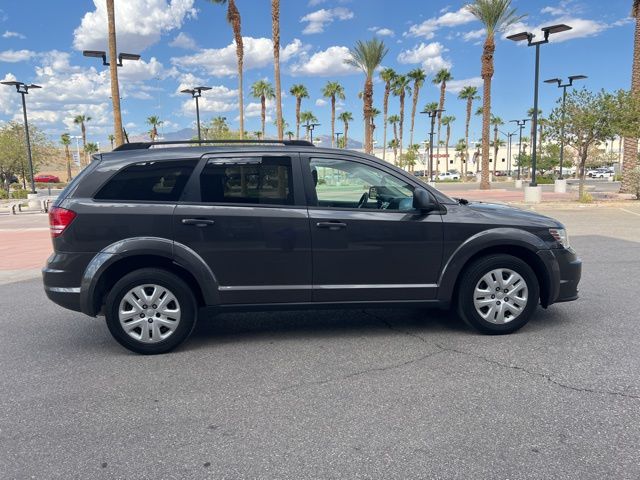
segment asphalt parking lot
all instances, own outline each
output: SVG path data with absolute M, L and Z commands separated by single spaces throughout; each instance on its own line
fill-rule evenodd
M 153 357 L 136 356 L 122 349 L 111 338 L 103 321 L 67 311 L 48 302 L 37 279 L 0 285 L 0 478 L 357 478 L 530 479 L 550 478 L 591 479 L 640 477 L 640 289 L 640 204 L 606 207 L 535 207 L 566 222 L 573 245 L 585 261 L 580 300 L 542 310 L 520 333 L 499 337 L 480 336 L 447 313 L 412 310 L 377 310 L 228 314 L 201 323 L 188 343 L 172 354 Z

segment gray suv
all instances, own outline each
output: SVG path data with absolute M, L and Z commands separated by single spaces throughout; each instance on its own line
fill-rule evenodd
M 570 246 L 564 226 L 551 218 L 509 207 L 450 198 L 404 171 L 374 157 L 347 150 L 317 148 L 305 141 L 127 143 L 111 153 L 95 155 L 90 165 L 63 191 L 49 212 L 54 251 L 42 273 L 47 296 L 61 306 L 93 316 L 103 315 L 114 338 L 129 350 L 147 354 L 167 352 L 185 340 L 193 330 L 198 317 L 211 312 L 261 310 L 410 306 L 453 307 L 466 322 L 485 334 L 511 333 L 526 324 L 539 304 L 543 306 L 576 299 L 582 264 Z

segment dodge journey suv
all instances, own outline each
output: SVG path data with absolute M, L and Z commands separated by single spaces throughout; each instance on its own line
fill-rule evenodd
M 127 143 L 111 153 L 94 155 L 92 162 L 60 195 L 49 212 L 54 251 L 42 273 L 47 296 L 61 306 L 92 316 L 104 315 L 109 330 L 118 342 L 132 351 L 149 354 L 167 352 L 185 340 L 193 330 L 198 317 L 211 312 L 280 309 L 415 306 L 452 307 L 469 325 L 486 334 L 512 333 L 525 325 L 538 307 L 576 299 L 582 264 L 570 246 L 564 226 L 551 218 L 505 206 L 452 199 L 404 171 L 374 157 L 348 150 L 317 148 L 305 141 Z

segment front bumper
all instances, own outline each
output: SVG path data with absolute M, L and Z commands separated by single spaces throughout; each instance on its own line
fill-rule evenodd
M 577 256 L 576 252 L 571 247 L 538 251 L 538 254 L 545 264 L 547 270 L 549 283 L 546 298 L 542 305 L 545 306 L 555 303 L 571 301 L 578 298 L 578 285 L 581 279 L 582 267 L 582 262 Z

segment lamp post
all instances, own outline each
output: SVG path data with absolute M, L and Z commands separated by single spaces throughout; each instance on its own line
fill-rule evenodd
M 335 132 L 336 140 L 336 146 L 339 147 L 339 139 L 340 135 L 344 134 L 342 133 L 344 132 Z
M 313 143 L 313 131 L 316 126 L 320 126 L 322 124 L 316 123 L 306 123 L 305 126 L 310 136 L 310 142 Z
M 191 94 L 195 100 L 196 108 L 197 124 L 198 140 L 200 141 L 202 140 L 201 135 L 201 128 L 199 112 L 199 99 L 202 95 L 203 91 L 211 90 L 212 87 L 202 86 L 198 86 L 200 87 L 196 87 L 189 89 L 185 89 L 181 90 L 181 93 Z
M 520 180 L 521 170 L 521 166 L 522 144 L 522 135 L 526 122 L 530 119 L 525 119 L 521 120 L 511 120 L 512 123 L 516 123 L 519 128 L 519 133 L 518 156 L 518 163 L 517 180 Z
M 33 84 L 28 85 L 22 82 L 14 81 L 3 81 L 2 84 L 15 87 L 17 92 L 21 95 L 23 111 L 24 125 L 28 159 L 28 163 L 31 179 L 31 193 L 36 195 L 35 185 L 33 164 L 28 123 L 25 95 L 27 95 L 30 89 L 38 89 L 43 87 Z
M 538 105 L 539 75 L 540 63 L 540 46 L 549 42 L 549 38 L 551 34 L 567 31 L 573 28 L 564 24 L 559 24 L 553 26 L 541 28 L 543 35 L 543 39 L 538 41 L 533 40 L 535 36 L 532 32 L 524 32 L 506 37 L 515 42 L 526 40 L 529 46 L 534 46 L 536 50 L 535 59 L 534 99 L 532 125 L 533 132 L 532 145 L 532 178 L 530 184 L 531 187 L 537 187 L 536 173 L 537 161 L 537 153 L 536 149 L 537 145 Z
M 508 138 L 507 151 L 507 171 L 509 172 L 509 176 L 511 176 L 511 163 L 512 137 L 516 135 L 516 132 L 507 133 L 505 132 L 500 131 L 500 134 L 501 133 Z
M 556 83 L 558 87 L 563 89 L 562 103 L 561 122 L 560 156 L 560 179 L 563 179 L 564 142 L 564 134 L 565 114 L 566 100 L 567 88 L 573 86 L 573 82 L 576 80 L 580 80 L 588 78 L 587 76 L 583 75 L 577 75 L 573 76 L 569 76 L 569 82 L 564 84 L 562 83 L 562 79 L 558 78 L 548 79 L 543 82 L 551 84 Z
M 438 114 L 444 112 L 444 109 L 434 109 L 430 110 L 426 110 L 420 113 L 428 115 L 431 121 L 430 124 L 430 128 L 429 139 L 430 137 L 429 146 L 429 182 L 433 182 L 433 143 L 435 124 L 435 120 Z

